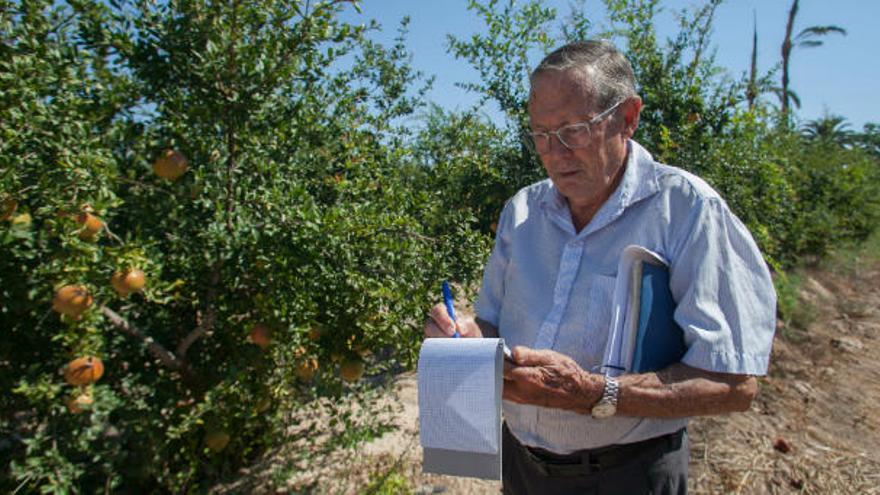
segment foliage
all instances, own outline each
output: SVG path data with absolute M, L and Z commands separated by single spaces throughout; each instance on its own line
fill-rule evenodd
M 774 279 L 774 285 L 777 295 L 777 313 L 782 325 L 783 335 L 791 339 L 797 339 L 803 335 L 795 332 L 807 330 L 809 325 L 816 319 L 818 311 L 815 305 L 801 296 L 804 283 L 803 276 L 796 271 L 776 273 Z
M 544 7 L 540 1 L 531 0 L 519 8 L 514 0 L 508 0 L 503 7 L 499 7 L 500 0 L 489 0 L 485 5 L 475 0 L 470 0 L 468 6 L 486 25 L 487 34 L 477 34 L 468 40 L 459 39 L 451 35 L 448 36 L 449 51 L 457 57 L 467 60 L 480 73 L 481 83 L 462 84 L 465 88 L 483 95 L 483 102 L 493 99 L 512 121 L 521 124 L 526 124 L 526 102 L 528 95 L 528 76 L 531 71 L 529 56 L 532 50 L 547 51 L 553 47 L 553 41 L 547 34 L 546 25 L 556 17 L 555 9 Z
M 824 256 L 832 246 L 851 241 L 865 241 L 875 229 L 880 219 L 880 178 L 877 160 L 858 149 L 844 148 L 834 143 L 818 141 L 789 147 L 787 156 L 792 166 L 791 181 L 797 190 L 798 220 L 793 231 L 802 237 L 797 248 L 800 253 Z
M 342 2 L 181 2 L 5 2 L 0 9 L 0 95 L 0 178 L 4 198 L 17 202 L 16 214 L 0 229 L 0 307 L 5 335 L 0 348 L 5 393 L 1 400 L 4 472 L 0 486 L 58 492 L 194 490 L 233 472 L 275 441 L 285 411 L 318 396 L 338 397 L 351 388 L 334 371 L 339 363 L 363 355 L 370 375 L 412 365 L 420 336 L 416 329 L 444 277 L 470 284 L 488 247 L 467 210 L 446 210 L 437 195 L 407 175 L 399 119 L 415 111 L 423 100 L 404 45 L 405 23 L 397 44 L 386 48 L 368 39 L 369 29 L 338 21 Z M 65 385 L 57 371 L 74 356 L 99 355 L 107 367 L 103 379 L 82 391 Z M 96 304 L 79 319 L 61 317 L 50 308 L 55 288 L 67 283 L 85 284 Z M 142 268 L 148 280 L 146 291 L 122 299 L 109 285 L 112 272 L 130 267 Z M 156 177 L 150 165 L 167 148 L 188 157 L 189 170 L 175 182 Z M 94 240 L 83 235 L 77 217 L 86 210 L 101 219 L 106 227 Z M 272 329 L 272 343 L 264 352 L 248 342 L 248 330 L 258 322 Z M 64 406 L 64 397 L 82 392 L 95 399 L 91 410 L 75 415 Z M 297 366 L 315 359 L 319 373 L 310 382 L 297 377 Z
M 853 132 L 849 129 L 849 125 L 843 116 L 827 114 L 822 117 L 805 123 L 801 127 L 801 133 L 806 139 L 814 140 L 829 141 L 842 147 L 848 145 L 853 139 Z
M 606 0 L 611 32 L 594 34 L 592 24 L 577 8 L 555 32 L 556 11 L 539 2 L 470 2 L 487 30 L 468 39 L 449 38 L 449 51 L 476 68 L 482 81 L 465 86 L 501 107 L 508 121 L 498 125 L 479 116 L 478 109 L 451 113 L 424 103 L 428 83 L 409 66 L 406 20 L 390 47 L 371 40 L 375 25 L 355 26 L 338 19 L 348 1 L 201 2 L 0 0 L 0 311 L 5 338 L 0 343 L 0 407 L 1 488 L 49 492 L 199 491 L 235 473 L 279 440 L 291 414 L 320 398 L 331 403 L 368 387 L 374 376 L 412 366 L 421 337 L 417 328 L 444 277 L 471 291 L 489 246 L 489 234 L 506 199 L 519 188 L 545 176 L 517 137 L 527 123 L 528 75 L 537 58 L 562 41 L 600 35 L 613 36 L 632 61 L 646 106 L 637 138 L 661 160 L 696 172 L 715 186 L 750 229 L 775 269 L 874 233 L 878 220 L 878 133 L 874 123 L 842 140 L 834 138 L 843 124 L 828 122 L 803 135 L 778 124 L 778 112 L 752 96 L 767 92 L 770 75 L 733 79 L 714 64 L 710 36 L 716 0 L 680 13 L 680 33 L 661 44 L 653 27 L 660 1 Z M 89 354 L 103 359 L 105 375 L 94 385 L 69 387 L 60 372 L 68 361 Z M 66 284 L 85 285 L 95 303 L 77 319 L 52 310 L 54 290 Z M 342 429 L 329 445 L 344 449 L 385 432 L 342 415 L 331 420 Z M 143 291 L 120 297 L 109 282 L 113 273 L 133 267 L 144 271 L 148 283 Z M 177 181 L 158 177 L 151 164 L 170 149 L 187 157 L 188 169 Z M 352 385 L 340 379 L 338 366 L 355 359 L 366 359 L 368 379 Z M 87 213 L 101 219 L 103 229 L 91 236 L 79 216 Z M 85 396 L 94 404 L 77 415 L 64 401 Z M 393 475 L 374 488 L 410 489 Z M 411 132 L 401 121 L 422 114 L 424 124 Z M 258 324 L 270 331 L 248 343 L 250 330 Z
M 853 144 L 857 147 L 865 151 L 871 155 L 876 159 L 880 159 L 880 124 L 874 123 L 868 123 L 863 126 L 863 132 L 853 134 Z
M 383 473 L 382 472 L 374 473 L 371 477 L 371 482 L 363 492 L 370 495 L 405 495 L 414 493 L 410 483 L 405 476 L 397 471 L 395 468 Z
M 713 185 L 747 225 L 774 269 L 790 266 L 805 254 L 821 255 L 837 242 L 863 239 L 877 226 L 877 160 L 861 150 L 871 151 L 870 125 L 855 147 L 843 140 L 805 140 L 786 126 L 776 126 L 778 114 L 756 97 L 771 90 L 770 74 L 732 78 L 715 64 L 710 34 L 718 0 L 712 0 L 678 13 L 680 30 L 663 44 L 657 37 L 654 20 L 661 7 L 660 1 L 604 0 L 611 29 L 607 32 L 590 33 L 591 24 L 575 13 L 571 24 L 554 38 L 523 36 L 528 29 L 547 33 L 556 13 L 535 1 L 517 8 L 511 2 L 500 8 L 497 1 L 470 4 L 485 21 L 489 35 L 453 41 L 450 51 L 473 65 L 481 73 L 484 83 L 467 86 L 496 101 L 507 112 L 509 129 L 515 130 L 526 122 L 525 99 L 530 56 L 570 40 L 573 32 L 582 37 L 613 37 L 632 64 L 644 105 L 636 137 L 658 160 L 695 172 Z M 497 169 L 538 167 L 536 161 L 525 154 L 516 161 L 518 144 L 511 141 L 507 146 L 510 163 Z M 450 115 L 445 121 L 454 135 L 472 136 L 467 129 L 491 124 L 470 124 Z M 506 156 L 483 139 L 483 156 Z M 489 180 L 471 177 L 470 184 L 479 183 L 483 190 L 494 191 Z M 431 121 L 432 135 L 442 135 L 443 119 Z M 465 194 L 468 206 L 479 210 L 480 205 Z M 463 139 L 463 150 L 473 149 L 470 139 Z M 492 135 L 489 129 L 483 129 L 482 136 Z
M 443 202 L 447 211 L 469 212 L 478 218 L 477 228 L 487 233 L 493 230 L 492 226 L 497 220 L 506 201 L 526 179 L 518 175 L 508 165 L 524 159 L 524 151 L 517 141 L 512 142 L 503 130 L 490 123 L 483 121 L 474 112 L 447 113 L 434 105 L 424 119 L 424 126 L 415 137 L 411 151 L 414 164 L 431 172 L 425 179 L 433 190 L 441 192 L 439 200 Z M 532 175 L 538 168 L 532 163 L 530 169 Z
M 544 177 L 536 159 L 517 138 L 527 126 L 528 79 L 531 69 L 530 54 L 548 52 L 553 46 L 553 40 L 548 35 L 548 26 L 556 17 L 555 9 L 546 7 L 538 0 L 530 1 L 519 7 L 514 0 L 508 0 L 502 7 L 499 0 L 490 0 L 485 4 L 472 0 L 467 5 L 486 25 L 486 34 L 474 34 L 470 39 L 460 39 L 450 35 L 448 39 L 449 52 L 472 65 L 480 75 L 480 83 L 462 84 L 464 88 L 482 95 L 482 102 L 493 101 L 505 114 L 508 122 L 507 129 L 490 129 L 495 125 L 479 122 L 475 117 L 475 112 L 445 116 L 436 111 L 428 120 L 430 134 L 423 134 L 421 141 L 427 143 L 436 135 L 448 132 L 463 138 L 454 140 L 445 139 L 441 143 L 447 145 L 445 150 L 431 143 L 423 146 L 431 149 L 428 163 L 457 160 L 459 154 L 468 155 L 477 160 L 487 160 L 493 171 L 486 177 L 486 166 L 478 167 L 485 180 L 473 176 L 466 163 L 450 164 L 458 170 L 449 171 L 448 181 L 469 189 L 478 196 L 466 193 L 458 197 L 466 201 L 458 203 L 478 212 L 481 226 L 489 225 L 496 220 L 506 199 L 518 189 Z M 567 34 L 574 36 L 585 30 L 589 22 L 576 15 Z M 499 133 L 507 136 L 506 142 L 499 148 Z

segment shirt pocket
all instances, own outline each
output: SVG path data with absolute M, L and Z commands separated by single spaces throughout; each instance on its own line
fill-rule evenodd
M 611 321 L 613 298 L 617 277 L 593 274 L 584 281 L 583 285 L 573 292 L 570 306 L 568 310 L 570 317 L 565 320 L 562 326 L 555 350 L 570 356 L 583 368 L 588 371 L 597 371 L 603 359 Z

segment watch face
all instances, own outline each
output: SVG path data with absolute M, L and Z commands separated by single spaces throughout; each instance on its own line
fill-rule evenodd
M 600 403 L 593 408 L 591 412 L 592 416 L 596 418 L 605 418 L 610 417 L 614 415 L 616 411 L 616 405 L 611 403 Z

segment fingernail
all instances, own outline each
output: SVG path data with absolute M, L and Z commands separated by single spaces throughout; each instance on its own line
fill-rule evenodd
M 446 333 L 451 334 L 452 334 L 455 332 L 456 328 L 454 324 L 452 324 L 446 328 Z

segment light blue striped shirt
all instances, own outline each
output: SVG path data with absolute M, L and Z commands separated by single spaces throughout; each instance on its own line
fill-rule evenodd
M 713 189 L 701 179 L 685 171 L 655 162 L 647 151 L 631 140 L 626 166 L 620 185 L 583 230 L 576 234 L 567 204 L 548 178 L 523 189 L 507 202 L 498 223 L 495 245 L 485 268 L 482 288 L 474 309 L 478 317 L 496 326 L 508 344 L 555 350 L 573 358 L 582 368 L 596 372 L 601 364 L 611 317 L 611 302 L 620 252 L 630 243 L 646 247 L 670 262 L 670 287 L 677 306 L 674 317 L 683 330 L 688 350 L 681 362 L 693 367 L 724 373 L 759 375 L 766 373 L 774 331 L 776 298 L 769 271 L 748 230 Z M 675 431 L 688 423 L 686 419 L 666 419 L 617 416 L 600 420 L 570 411 L 505 402 L 503 412 L 510 429 L 524 444 L 562 453 L 614 444 L 631 443 Z

